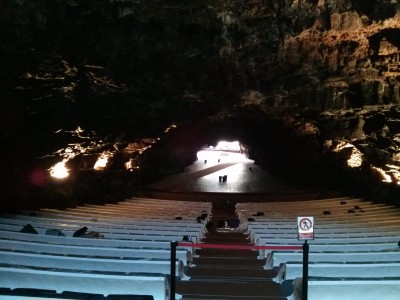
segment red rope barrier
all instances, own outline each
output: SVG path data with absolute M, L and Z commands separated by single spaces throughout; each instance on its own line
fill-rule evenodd
M 219 249 L 240 250 L 276 250 L 280 251 L 301 250 L 303 249 L 303 246 L 295 246 L 297 245 L 289 246 L 274 246 L 268 245 L 264 246 L 252 245 L 227 244 L 208 244 L 196 243 L 178 242 L 178 246 L 185 247 L 199 248 L 214 249 Z

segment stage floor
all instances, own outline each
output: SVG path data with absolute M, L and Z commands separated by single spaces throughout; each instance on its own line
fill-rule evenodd
M 262 169 L 251 160 L 244 157 L 244 155 L 236 155 L 222 159 L 213 161 L 197 161 L 186 168 L 185 172 L 148 185 L 147 188 L 157 190 L 162 190 L 172 192 L 183 192 L 187 193 L 194 192 L 225 193 L 267 193 L 281 191 L 291 189 L 288 185 L 278 179 L 268 172 Z M 226 175 L 226 180 L 223 179 Z

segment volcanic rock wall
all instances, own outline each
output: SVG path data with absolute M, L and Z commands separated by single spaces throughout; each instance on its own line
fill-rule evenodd
M 346 108 L 374 104 L 399 103 L 399 38 L 400 14 L 398 1 L 225 1 L 225 5 L 216 8 L 223 17 L 224 35 L 228 37 L 223 54 L 238 67 L 237 73 L 243 73 L 243 78 L 246 82 L 245 87 L 257 89 L 268 96 L 267 106 L 287 106 L 305 108 L 313 107 L 321 110 Z
M 74 79 L 57 90 L 62 96 L 73 95 L 77 98 L 100 96 L 106 92 L 130 96 L 136 107 L 145 105 L 136 98 L 141 98 L 155 105 L 145 108 L 157 114 L 159 107 L 167 111 L 171 102 L 185 108 L 181 113 L 185 114 L 190 109 L 198 110 L 199 102 L 218 110 L 223 105 L 230 105 L 251 89 L 266 95 L 265 105 L 326 109 L 339 109 L 374 104 L 399 103 L 399 90 L 400 4 L 393 0 L 287 1 L 238 0 L 178 1 L 142 0 L 58 1 L 31 1 L 15 0 L 2 3 L 1 16 L 3 42 L 0 47 L 2 63 L 1 78 L 11 88 L 15 87 L 15 78 L 24 78 L 23 86 L 29 85 L 26 79 L 37 80 L 37 73 L 47 71 L 46 79 L 66 79 L 56 72 L 60 60 L 76 73 Z M 169 99 L 161 100 L 160 94 Z

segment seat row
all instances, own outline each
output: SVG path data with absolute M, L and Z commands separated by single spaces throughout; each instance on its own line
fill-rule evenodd
M 400 283 L 400 255 L 399 242 L 400 212 L 398 208 L 361 199 L 360 198 L 338 198 L 303 201 L 252 203 L 241 203 L 236 206 L 237 212 L 240 217 L 243 229 L 250 235 L 253 242 L 258 245 L 271 245 L 275 246 L 300 245 L 305 241 L 298 241 L 297 216 L 314 216 L 314 240 L 309 240 L 309 288 L 308 299 L 337 299 L 339 292 L 341 299 L 377 299 L 384 295 L 386 299 L 397 299 L 398 295 L 396 289 Z M 286 279 L 290 281 L 295 285 L 296 299 L 301 299 L 303 260 L 303 253 L 299 251 L 267 250 L 260 252 L 260 257 L 266 261 L 265 269 L 274 268 L 286 264 Z
M 184 206 L 181 201 L 148 200 L 141 198 L 135 206 L 135 199 L 111 205 L 90 205 L 64 210 L 43 209 L 38 211 L 30 211 L 13 215 L 9 214 L 0 216 L 0 256 L 2 277 L 7 279 L 0 282 L 0 289 L 27 289 L 54 290 L 56 294 L 71 292 L 108 295 L 113 294 L 150 295 L 157 299 L 169 299 L 170 249 L 171 242 L 186 240 L 199 241 L 206 231 L 205 224 L 211 213 L 211 205 L 197 205 L 188 202 L 184 203 L 190 212 L 186 213 L 180 208 Z M 183 270 L 184 266 L 190 264 L 192 248 L 177 248 L 175 265 L 176 276 L 182 280 L 186 280 Z M 83 229 L 82 233 L 91 232 L 99 233 L 96 235 L 75 235 Z M 146 208 L 151 207 L 154 211 L 163 212 L 157 216 Z M 178 210 L 179 218 L 175 217 Z M 13 295 L 6 295 L 11 299 Z M 26 231 L 27 226 L 30 230 Z

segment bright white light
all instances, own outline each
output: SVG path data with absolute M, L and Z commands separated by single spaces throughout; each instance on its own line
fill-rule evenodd
M 197 156 L 198 160 L 203 161 L 217 161 L 220 157 L 220 153 L 212 151 L 202 150 L 201 150 L 197 152 Z
M 55 178 L 61 179 L 65 178 L 69 176 L 69 171 L 66 166 L 66 161 L 63 161 L 56 164 L 50 168 L 50 175 Z
M 397 183 L 397 185 L 400 185 L 400 167 L 396 165 L 386 164 L 386 168 L 387 167 L 390 169 L 385 173 L 389 173 L 393 179 L 393 181 Z
M 354 147 L 355 146 L 351 144 L 344 141 L 340 141 L 340 143 L 333 149 L 331 150 L 334 152 L 339 152 L 346 148 Z
M 107 153 L 103 153 L 98 159 L 95 164 L 94 167 L 95 170 L 100 171 L 105 169 L 107 165 L 108 161 L 108 160 L 111 156 L 111 154 Z
M 345 141 L 341 141 L 330 151 L 334 152 L 340 152 L 345 149 L 348 148 L 352 148 L 352 151 L 350 157 L 347 161 L 347 163 L 348 167 L 353 168 L 357 168 L 362 166 L 363 160 L 363 154 L 353 145 Z M 324 145 L 326 149 L 331 149 L 332 145 L 333 144 L 331 140 L 326 140 L 328 141 L 325 141 Z
M 397 170 L 390 170 L 392 171 L 387 171 L 391 173 L 398 185 L 400 185 L 400 172 Z
M 387 167 L 393 169 L 400 170 L 400 167 L 396 165 L 386 164 Z
M 163 131 L 166 133 L 167 133 L 172 130 L 177 128 L 178 127 L 174 124 L 172 124 Z
M 231 142 L 223 141 L 219 141 L 216 147 L 212 146 L 205 147 L 201 150 L 197 152 L 197 156 L 198 160 L 213 164 L 223 162 L 223 163 L 236 161 L 237 162 L 243 161 L 247 159 L 244 154 L 241 153 L 242 147 L 238 141 Z
M 133 171 L 131 170 L 135 169 L 139 169 L 139 166 L 136 165 L 134 160 L 132 159 L 131 159 L 124 164 L 126 169 L 127 170 Z
M 357 148 L 353 147 L 352 152 L 350 157 L 347 161 L 347 165 L 351 168 L 356 168 L 361 166 L 363 162 L 363 155 Z
M 128 170 L 133 168 L 133 160 L 131 159 L 124 164 L 126 169 Z
M 383 169 L 373 166 L 371 166 L 372 169 L 377 171 L 380 175 L 382 178 L 382 182 L 392 183 L 392 179 L 390 175 L 386 173 Z
M 215 150 L 232 151 L 236 152 L 240 152 L 241 149 L 240 144 L 238 141 L 231 142 L 223 141 L 219 141 L 216 147 L 215 146 Z
M 79 134 L 83 132 L 84 131 L 79 125 L 78 127 L 75 131 L 76 134 Z

